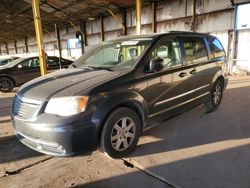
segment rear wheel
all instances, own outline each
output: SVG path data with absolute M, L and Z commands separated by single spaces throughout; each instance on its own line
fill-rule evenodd
M 6 93 L 12 91 L 15 85 L 13 80 L 7 77 L 1 77 L 0 80 L 0 91 Z
M 217 109 L 221 102 L 223 95 L 223 85 L 221 81 L 216 81 L 214 85 L 209 99 L 205 105 L 206 107 L 206 112 L 211 112 Z
M 132 109 L 123 107 L 115 110 L 110 114 L 104 124 L 101 135 L 100 150 L 105 153 L 109 155 L 110 157 L 117 158 L 123 157 L 131 153 L 136 146 L 139 138 L 140 132 L 141 123 L 139 118 L 137 114 Z

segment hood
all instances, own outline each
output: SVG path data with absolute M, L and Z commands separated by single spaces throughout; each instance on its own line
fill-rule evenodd
M 69 96 L 73 96 L 80 92 L 83 95 L 88 95 L 88 93 L 92 88 L 112 79 L 121 73 L 117 71 L 97 70 L 71 69 L 64 69 L 49 74 L 45 76 L 35 79 L 25 84 L 19 89 L 18 94 L 24 97 L 40 100 L 47 100 L 50 98 Z

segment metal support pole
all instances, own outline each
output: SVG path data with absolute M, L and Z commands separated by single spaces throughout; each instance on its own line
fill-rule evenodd
M 238 11 L 238 7 L 236 4 L 234 14 L 235 14 L 234 17 L 234 45 L 233 50 L 234 48 L 233 53 L 234 53 L 233 56 L 234 59 L 237 59 L 238 53 L 238 40 L 239 34 L 237 33 L 239 33 L 237 29 L 237 19 Z
M 232 60 L 227 62 L 229 63 L 228 64 L 229 74 L 232 74 L 233 72 L 233 68 L 238 62 L 237 63 L 238 51 L 238 46 L 239 32 L 237 28 L 237 20 L 238 10 L 238 6 L 233 4 L 235 3 L 233 1 L 232 3 L 234 6 L 234 22 L 233 39 L 233 49 Z
M 61 64 L 61 60 L 62 56 L 61 50 L 60 35 L 59 29 L 57 28 L 57 24 L 54 24 L 55 28 L 56 37 L 57 41 L 57 45 L 59 54 L 59 60 L 60 70 L 62 68 Z
M 32 6 L 34 21 L 35 29 L 36 33 L 36 37 L 38 50 L 40 64 L 40 68 L 41 76 L 45 75 L 47 72 L 47 68 L 45 62 L 45 53 L 43 53 L 43 36 L 41 22 L 40 12 L 40 8 L 39 6 L 40 0 L 32 0 Z
M 28 44 L 26 36 L 24 39 L 25 43 L 25 48 L 27 54 L 29 52 L 28 48 Z
M 136 0 L 136 32 L 137 34 L 141 34 L 141 0 Z
M 14 46 L 16 55 L 18 53 L 17 48 L 16 40 L 14 40 Z
M 7 55 L 9 55 L 8 44 L 6 43 L 5 42 L 6 50 Z
M 123 13 L 123 18 L 124 32 L 125 37 L 127 34 L 127 13 L 126 9 Z
M 85 46 L 88 46 L 87 35 L 86 22 L 83 22 L 83 26 L 84 36 L 84 40 Z
M 188 0 L 185 0 L 185 17 L 187 17 L 187 10 L 188 4 Z
M 84 26 L 85 22 L 81 21 L 80 24 L 80 29 L 82 33 L 83 33 L 81 37 L 81 42 L 80 40 L 81 44 L 81 49 L 83 55 L 84 53 L 84 46 L 85 40 L 84 42 L 85 38 L 84 36 L 85 34 L 85 30 L 84 32 L 85 27 Z
M 152 4 L 152 32 L 155 33 L 156 31 L 156 4 L 154 1 Z
M 194 33 L 196 25 L 195 21 L 196 13 L 196 0 L 193 0 L 192 9 L 192 14 L 191 27 L 191 31 L 193 31 Z
M 103 21 L 103 17 L 100 17 L 100 21 L 101 33 L 101 40 L 104 41 L 105 40 L 104 35 L 104 28 Z

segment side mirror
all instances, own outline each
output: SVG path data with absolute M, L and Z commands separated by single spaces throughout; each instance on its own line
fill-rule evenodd
M 21 64 L 17 64 L 19 65 L 17 66 L 19 69 L 23 67 Z
M 149 72 L 158 72 L 162 70 L 163 68 L 164 70 L 163 62 L 165 61 L 161 58 L 154 58 L 156 59 L 151 59 L 149 65 Z

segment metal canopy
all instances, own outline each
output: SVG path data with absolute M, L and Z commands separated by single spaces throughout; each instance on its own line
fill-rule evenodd
M 92 19 L 97 19 L 101 16 L 105 16 L 110 15 L 110 10 L 115 13 L 119 12 L 127 8 L 135 6 L 135 0 L 71 0 L 41 0 L 41 7 L 40 5 L 43 31 L 49 33 L 54 31 L 54 26 L 55 22 L 59 27 L 65 26 L 71 24 L 78 24 L 82 21 L 86 21 Z M 0 43 L 4 43 L 17 40 L 31 37 L 35 36 L 33 17 L 32 11 L 31 0 L 0 0 Z M 153 2 L 151 0 L 144 0 L 143 3 Z

